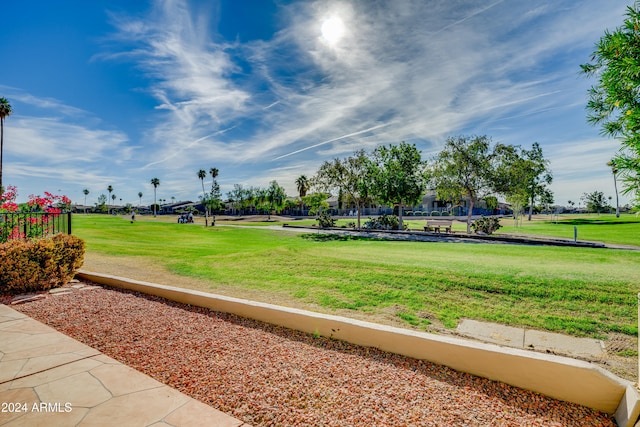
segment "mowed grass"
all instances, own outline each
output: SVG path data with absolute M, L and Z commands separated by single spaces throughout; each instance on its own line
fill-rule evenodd
M 217 285 L 272 294 L 285 295 L 311 307 L 320 306 L 326 311 L 342 309 L 371 313 L 390 311 L 409 325 L 425 327 L 436 319 L 452 329 L 462 317 L 601 338 L 610 331 L 637 335 L 637 295 L 639 291 L 640 251 L 507 245 L 381 241 L 330 237 L 315 233 L 301 234 L 260 228 L 219 226 L 206 228 L 198 224 L 177 224 L 140 219 L 133 224 L 121 217 L 75 215 L 73 232 L 87 241 L 87 251 L 113 256 L 142 257 L 177 274 L 204 279 L 214 290 Z M 635 224 L 635 234 L 640 230 L 640 224 Z
M 612 214 L 601 215 L 593 214 L 576 215 L 571 214 L 552 217 L 548 215 L 535 215 L 531 221 L 523 220 L 520 226 L 516 227 L 513 220 L 506 218 L 501 220 L 502 228 L 497 232 L 508 234 L 526 234 L 541 235 L 569 239 L 574 239 L 574 227 L 576 227 L 578 240 L 591 241 L 629 245 L 640 246 L 640 217 L 630 214 L 622 214 L 618 219 Z

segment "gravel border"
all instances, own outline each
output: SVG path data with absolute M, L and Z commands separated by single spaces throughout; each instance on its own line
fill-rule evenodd
M 616 426 L 612 416 L 578 405 L 559 401 L 534 393 L 430 363 L 322 337 L 316 337 L 292 330 L 202 308 L 185 305 L 134 292 L 98 287 L 87 290 L 77 289 L 70 293 L 54 294 L 12 307 L 194 398 L 255 426 L 360 426 Z

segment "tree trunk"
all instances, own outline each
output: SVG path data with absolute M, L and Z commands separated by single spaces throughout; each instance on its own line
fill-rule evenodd
M 470 203 L 468 212 L 467 225 L 467 234 L 471 234 L 471 226 L 473 211 L 474 202 L 473 201 L 473 197 L 469 197 Z
M 361 208 L 360 201 L 356 204 L 357 208 L 357 229 L 360 230 L 361 228 Z
M 532 196 L 530 200 L 528 216 L 528 221 L 531 221 L 532 219 L 532 214 L 534 201 L 534 197 Z
M 398 207 L 398 211 L 399 223 L 398 228 L 399 230 L 403 230 L 403 204 L 399 204 Z

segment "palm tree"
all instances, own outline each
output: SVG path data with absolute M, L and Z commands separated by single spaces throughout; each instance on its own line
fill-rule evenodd
M 219 208 L 220 202 L 220 189 L 217 183 L 216 179 L 219 174 L 219 170 L 217 168 L 213 167 L 208 171 L 212 177 L 212 186 L 211 190 L 209 203 L 212 210 L 212 226 L 216 225 L 215 224 L 215 211 Z
M 209 226 L 208 225 L 208 208 L 206 205 L 206 195 L 204 187 L 204 178 L 206 178 L 207 174 L 205 170 L 201 169 L 200 169 L 197 174 L 198 178 L 201 180 L 203 195 L 203 203 L 205 207 L 205 227 Z
M 309 189 L 309 182 L 308 178 L 304 175 L 302 175 L 296 179 L 295 184 L 296 184 L 300 199 L 300 203 L 302 210 L 303 212 L 304 210 L 304 204 L 303 199 L 306 195 L 306 194 Z
M 160 184 L 160 180 L 157 178 L 152 178 L 150 182 L 154 187 L 154 206 L 153 210 L 154 218 L 156 215 L 156 190 L 157 188 Z
M 619 206 L 619 202 L 617 186 L 617 174 L 618 170 L 616 165 L 615 160 L 612 160 L 607 163 L 607 166 L 611 167 L 613 175 L 614 182 L 614 186 L 616 197 L 616 218 L 619 218 L 620 214 Z
M 139 202 L 139 208 L 141 204 L 141 198 L 143 197 L 143 193 L 142 192 L 138 192 Z
M 301 176 L 297 178 L 295 182 L 300 198 L 301 198 L 305 197 L 307 192 L 309 188 L 309 183 L 308 179 L 305 175 L 301 175 Z
M 90 192 L 87 188 L 83 189 L 83 193 L 85 197 L 84 198 L 84 204 L 85 208 L 84 209 L 86 215 L 86 200 L 87 196 Z
M 117 196 L 114 194 L 112 196 L 111 194 L 112 201 L 113 211 L 114 215 L 116 213 L 115 206 L 115 200 Z
M 3 159 L 2 161 L 3 145 L 3 129 L 4 119 L 8 116 L 12 114 L 12 108 L 7 99 L 3 97 L 0 97 L 0 195 L 4 193 L 4 188 L 2 184 L 2 165 Z
M 113 192 L 113 188 L 112 185 L 109 185 L 107 189 L 109 193 L 110 197 L 112 192 Z M 110 209 L 108 209 L 109 214 L 110 213 Z

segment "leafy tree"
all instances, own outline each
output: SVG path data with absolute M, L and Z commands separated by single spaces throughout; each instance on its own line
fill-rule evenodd
M 364 150 L 359 150 L 352 156 L 342 159 L 335 159 L 332 161 L 326 161 L 322 164 L 313 180 L 315 186 L 324 191 L 330 191 L 335 188 L 339 188 L 340 192 L 345 192 L 349 197 L 357 206 L 357 228 L 361 229 L 361 212 L 367 200 L 370 200 L 371 196 L 373 180 L 369 174 L 371 170 L 368 157 Z
M 529 208 L 528 221 L 532 220 L 533 207 L 537 198 L 549 195 L 550 191 L 548 187 L 552 181 L 552 173 L 549 167 L 549 162 L 544 158 L 541 146 L 537 142 L 532 144 L 531 150 L 524 149 L 519 146 L 503 145 L 496 146 L 496 172 L 493 178 L 494 188 L 497 192 L 504 194 L 508 201 L 514 205 L 522 207 L 528 204 Z
M 430 167 L 430 174 L 431 184 L 435 189 L 438 197 L 442 200 L 451 200 L 458 203 L 464 198 L 469 199 L 469 205 L 467 223 L 467 233 L 471 233 L 472 215 L 475 202 L 495 192 L 497 172 L 498 168 L 496 164 L 497 155 L 496 151 L 500 151 L 502 146 L 491 147 L 491 140 L 486 136 L 462 136 L 448 138 L 442 150 L 433 161 Z
M 266 190 L 266 200 L 268 204 L 269 214 L 269 220 L 272 211 L 276 212 L 282 209 L 287 196 L 284 188 L 282 187 L 275 181 L 271 181 L 269 186 Z
M 609 209 L 606 197 L 605 197 L 603 192 L 599 191 L 594 191 L 590 193 L 583 193 L 583 196 L 581 198 L 585 203 L 586 207 L 588 211 L 597 213 L 604 212 L 608 211 Z
M 12 108 L 8 100 L 4 97 L 0 97 L 0 194 L 4 194 L 4 188 L 2 182 L 2 176 L 3 154 L 3 132 L 4 122 L 5 118 L 12 114 L 13 112 Z
M 371 180 L 371 193 L 381 202 L 388 205 L 399 207 L 399 222 L 398 229 L 403 230 L 403 220 L 402 211 L 404 206 L 412 206 L 419 203 L 425 191 L 427 183 L 425 172 L 425 162 L 422 161 L 420 153 L 414 144 L 402 143 L 398 145 L 381 146 L 374 150 L 371 160 L 367 162 L 368 167 L 367 178 Z
M 108 200 L 106 195 L 102 194 L 98 197 L 96 205 L 96 210 L 99 212 L 107 212 L 108 209 L 106 205 L 107 201 Z
M 623 24 L 612 32 L 606 31 L 596 45 L 590 62 L 581 66 L 582 72 L 588 76 L 595 76 L 599 82 L 589 90 L 588 112 L 587 121 L 594 125 L 600 125 L 603 135 L 619 139 L 622 145 L 622 149 L 614 160 L 618 171 L 622 176 L 626 194 L 633 192 L 637 195 L 640 188 L 640 96 L 638 90 L 640 86 L 640 3 L 636 2 L 633 6 L 629 6 Z
M 316 215 L 320 213 L 324 209 L 328 209 L 329 207 L 327 200 L 330 194 L 321 192 L 314 192 L 306 195 L 303 199 L 304 203 L 310 208 L 309 213 L 312 215 Z
M 250 195 L 248 189 L 244 189 L 241 184 L 234 184 L 233 190 L 232 190 L 227 193 L 227 197 L 231 203 L 234 208 L 240 211 L 247 207 L 247 200 Z
M 157 204 L 156 200 L 157 188 L 160 184 L 160 180 L 157 178 L 155 177 L 151 179 L 150 183 L 153 185 L 154 189 L 154 198 L 153 213 L 154 217 L 156 216 L 157 212 Z

